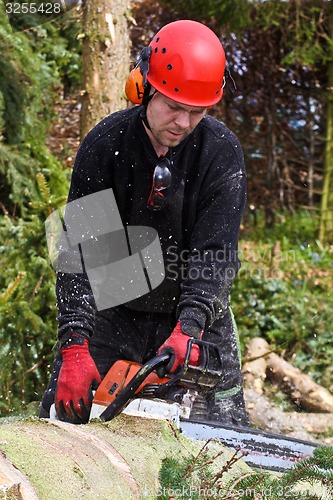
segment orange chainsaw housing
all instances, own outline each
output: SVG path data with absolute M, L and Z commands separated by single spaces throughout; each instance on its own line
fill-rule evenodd
M 138 372 L 142 368 L 142 364 L 124 360 L 117 360 L 112 366 L 100 384 L 94 396 L 93 403 L 103 406 L 108 406 L 116 399 L 118 395 L 128 384 Z M 158 377 L 157 372 L 151 372 L 146 378 L 136 391 L 135 394 L 138 394 L 146 385 L 162 385 L 170 381 L 170 378 L 166 377 L 162 378 Z

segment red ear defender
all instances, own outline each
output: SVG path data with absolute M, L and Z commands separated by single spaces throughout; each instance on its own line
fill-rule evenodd
M 129 75 L 126 82 L 125 89 L 126 96 L 129 101 L 134 104 L 141 104 L 143 99 L 144 93 L 144 78 L 142 74 L 139 66 L 138 66 L 132 70 Z

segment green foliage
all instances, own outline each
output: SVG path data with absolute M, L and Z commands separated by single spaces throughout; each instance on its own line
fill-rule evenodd
M 238 326 L 243 349 L 248 339 L 257 336 L 262 336 L 288 358 L 293 357 L 293 364 L 312 375 L 316 381 L 328 388 L 333 387 L 333 371 L 331 365 L 333 346 L 333 303 L 332 282 L 333 264 L 331 247 L 323 247 L 316 239 L 316 223 L 306 211 L 285 217 L 282 213 L 279 223 L 271 229 L 261 229 L 260 226 L 244 235 L 240 243 L 240 256 L 242 267 L 232 289 L 232 305 Z
M 23 214 L 27 205 L 27 201 L 32 199 L 37 193 L 35 181 L 36 175 L 39 170 L 43 171 L 47 177 L 54 192 L 62 193 L 66 186 L 66 177 L 60 166 L 47 150 L 45 143 L 47 130 L 53 113 L 48 111 L 54 107 L 55 88 L 60 85 L 59 74 L 50 60 L 46 58 L 47 46 L 53 46 L 51 39 L 46 43 L 42 35 L 38 37 L 38 30 L 34 31 L 33 43 L 29 38 L 33 34 L 13 33 L 3 10 L 0 6 L 0 158 L 0 192 L 3 210 Z M 41 44 L 45 49 L 39 51 Z
M 283 64 L 287 67 L 292 64 L 299 63 L 311 66 L 319 63 L 324 65 L 328 61 L 332 60 L 332 40 L 327 30 L 333 12 L 330 3 L 325 1 L 299 2 L 295 1 L 287 2 L 281 2 L 281 0 L 272 0 L 269 2 L 263 2 L 256 10 L 256 15 L 254 19 L 255 24 L 266 29 L 273 27 L 288 27 L 288 29 L 282 29 L 289 51 L 283 59 Z
M 284 497 L 288 497 L 296 499 L 323 499 L 331 497 L 333 490 L 333 471 L 332 467 L 333 459 L 333 447 L 318 447 L 314 451 L 312 456 L 302 460 L 295 464 L 293 468 L 289 470 L 280 477 L 272 477 L 266 473 L 258 472 L 254 472 L 229 483 L 226 488 L 227 493 L 232 492 L 232 498 L 241 498 L 245 500 L 255 499 L 260 500 L 268 497 L 272 500 L 277 500 Z M 226 495 L 224 498 L 231 498 Z
M 63 85 L 66 90 L 78 87 L 81 80 L 81 41 L 78 36 L 81 25 L 78 13 L 71 11 L 57 20 L 33 28 L 25 33 L 12 31 L 2 5 L 0 5 L 0 133 L 7 144 L 14 144 L 22 148 L 27 147 L 33 142 L 41 145 L 45 139 L 49 123 L 53 116 L 52 110 L 57 96 L 55 90 Z
M 256 223 L 251 225 L 249 229 L 251 232 L 251 240 L 258 242 L 273 243 L 277 240 L 281 240 L 281 234 L 285 238 L 287 245 L 298 245 L 305 244 L 309 241 L 315 241 L 318 229 L 319 218 L 315 212 L 310 212 L 306 210 L 297 210 L 296 212 L 292 213 L 286 210 L 277 212 L 276 215 L 276 220 L 273 226 L 266 227 L 264 211 L 256 210 Z
M 53 38 L 48 38 L 51 28 L 35 29 L 27 33 L 13 33 L 0 3 L 0 195 L 1 199 L 0 232 L 0 264 L 2 272 L 0 279 L 0 415 L 20 411 L 25 404 L 33 400 L 39 400 L 47 384 L 52 357 L 52 348 L 56 337 L 55 274 L 49 262 L 45 234 L 44 221 L 54 208 L 64 203 L 68 190 L 68 178 L 58 161 L 50 154 L 45 145 L 48 126 L 53 115 L 54 100 L 56 96 L 55 90 L 60 84 L 61 72 L 52 60 L 53 48 L 61 38 L 58 31 L 53 33 Z
M 159 473 L 160 489 L 156 498 L 163 500 L 167 500 L 173 498 L 207 499 L 220 498 L 222 479 L 225 474 L 231 470 L 235 463 L 239 461 L 244 455 L 235 452 L 226 462 L 222 467 L 217 465 L 217 460 L 224 452 L 223 448 L 217 453 L 209 447 L 213 441 L 209 440 L 203 446 L 196 456 L 191 454 L 181 458 L 168 457 L 163 462 Z
M 227 25 L 232 30 L 239 31 L 247 25 L 249 21 L 249 17 L 252 6 L 248 0 L 183 0 L 181 3 L 176 0 L 165 0 L 161 3 L 165 3 L 170 8 L 174 7 L 178 12 L 186 18 L 190 19 L 192 18 L 201 21 L 204 19 L 214 18 L 215 22 L 220 25 Z
M 53 91 L 52 86 L 57 85 L 57 74 L 52 71 L 52 67 L 45 60 L 44 56 L 33 48 L 26 36 L 22 33 L 13 33 L 3 10 L 0 6 L 0 92 L 3 96 L 3 113 L 0 121 L 3 123 L 2 134 L 6 143 L 20 145 L 34 137 L 44 137 L 47 125 L 47 121 L 44 112 L 45 108 L 49 105 L 52 99 Z
M 160 471 L 159 477 L 161 484 L 165 489 L 162 494 L 157 497 L 159 498 L 167 500 L 170 498 L 170 494 L 167 492 L 173 491 L 177 491 L 181 484 L 181 488 L 185 491 L 193 490 L 193 482 L 192 478 L 188 474 L 188 468 L 191 462 L 191 459 L 184 459 L 181 463 L 175 458 L 166 458 L 163 462 L 162 467 Z M 195 498 L 199 498 L 198 493 L 192 497 Z
M 70 11 L 56 20 L 38 26 L 27 33 L 28 38 L 30 43 L 47 64 L 60 81 L 65 94 L 71 90 L 79 90 L 82 79 L 82 37 L 79 36 L 81 29 L 81 19 L 79 10 L 75 9 Z
M 218 456 L 212 457 L 207 451 L 207 442 L 197 457 L 173 458 L 168 458 L 163 461 L 159 476 L 161 487 L 157 497 L 163 500 L 168 498 L 216 499 L 222 498 L 227 499 L 242 499 L 246 500 L 255 499 L 259 500 L 267 498 L 271 500 L 278 500 L 282 497 L 288 497 L 298 499 L 320 499 L 329 498 L 333 490 L 333 447 L 317 447 L 312 456 L 299 461 L 289 470 L 282 475 L 272 475 L 264 471 L 256 472 L 250 472 L 242 476 L 235 477 L 227 483 L 223 481 L 225 472 L 230 471 L 235 462 L 242 458 L 236 454 L 218 471 L 214 470 L 213 466 Z M 200 469 L 200 477 L 195 473 Z
M 2 180 L 2 203 L 6 203 L 5 207 L 7 211 L 10 210 L 10 205 L 14 205 L 18 204 L 23 211 L 26 203 L 36 192 L 36 189 L 32 180 L 34 175 L 35 165 L 34 161 L 27 155 L 20 153 L 12 146 L 3 145 L 0 150 L 0 177 Z
M 0 266 L 7 271 L 0 276 L 0 415 L 19 410 L 32 400 L 40 399 L 42 393 L 46 386 L 52 350 L 55 340 L 56 323 L 55 290 L 55 275 L 48 258 L 44 224 L 46 218 L 56 206 L 64 202 L 63 197 L 57 198 L 51 196 L 43 174 L 37 176 L 37 194 L 27 210 L 24 217 L 14 218 L 7 215 L 0 218 Z

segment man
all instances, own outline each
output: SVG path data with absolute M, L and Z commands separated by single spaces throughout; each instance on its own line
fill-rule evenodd
M 207 418 L 242 425 L 249 425 L 244 404 L 237 338 L 229 306 L 229 296 L 232 283 L 239 268 L 237 253 L 239 227 L 246 199 L 246 175 L 241 147 L 235 135 L 221 123 L 207 115 L 207 110 L 222 98 L 224 80 L 225 56 L 221 43 L 214 33 L 203 24 L 183 19 L 164 26 L 142 52 L 138 67 L 132 71 L 126 86 L 127 97 L 138 105 L 110 115 L 94 127 L 84 140 L 77 155 L 73 172 L 68 202 L 84 199 L 90 195 L 112 189 L 124 227 L 146 227 L 155 229 L 158 233 L 164 260 L 165 277 L 160 285 L 141 296 L 113 307 L 98 307 L 98 299 L 92 294 L 92 285 L 86 273 L 57 272 L 57 289 L 59 350 L 56 356 L 51 380 L 42 400 L 40 416 L 47 417 L 54 400 L 59 418 L 75 423 L 88 422 L 92 391 L 117 359 L 125 359 L 143 363 L 166 349 L 173 354 L 167 370 L 173 373 L 183 364 L 188 340 L 192 337 L 211 341 L 221 346 L 224 374 L 215 392 L 207 396 Z M 191 364 L 199 364 L 198 346 L 194 346 L 190 359 Z

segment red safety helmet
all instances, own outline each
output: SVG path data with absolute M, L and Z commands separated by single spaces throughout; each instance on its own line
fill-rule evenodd
M 214 105 L 222 98 L 223 90 L 223 81 L 226 62 L 224 50 L 218 37 L 206 26 L 198 22 L 190 20 L 179 20 L 166 25 L 154 36 L 148 48 L 143 49 L 144 57 L 140 61 L 138 67 L 132 71 L 127 81 L 125 91 L 129 100 L 136 104 L 142 103 L 142 100 L 146 86 L 146 80 L 159 92 L 173 100 L 186 105 L 200 107 L 208 107 Z

